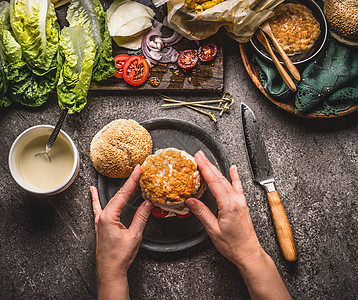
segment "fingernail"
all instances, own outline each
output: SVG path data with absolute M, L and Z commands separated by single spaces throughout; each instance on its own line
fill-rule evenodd
M 236 165 L 232 165 L 231 168 L 231 169 L 237 173 L 237 166 Z
M 145 207 L 152 207 L 152 203 L 150 201 L 146 200 Z
M 196 204 L 194 200 L 190 198 L 188 199 L 187 199 L 185 203 L 186 203 L 186 205 L 190 208 L 195 208 Z
M 203 151 L 201 150 L 198 151 L 198 155 L 201 159 L 205 159 L 206 157 Z

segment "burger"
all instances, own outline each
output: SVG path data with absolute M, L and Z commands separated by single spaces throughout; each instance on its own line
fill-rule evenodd
M 147 157 L 142 165 L 142 171 L 140 181 L 142 196 L 145 200 L 151 201 L 154 206 L 153 214 L 158 217 L 174 216 L 183 217 L 189 216 L 191 213 L 185 203 L 186 200 L 191 197 L 200 198 L 205 190 L 205 184 L 197 168 L 197 165 L 193 157 L 185 151 L 174 148 L 166 148 L 156 151 L 154 154 Z
M 151 154 L 153 145 L 151 137 L 148 131 L 142 126 L 134 120 L 120 119 L 111 122 L 99 131 L 94 137 L 91 143 L 90 150 L 90 156 L 96 170 L 103 175 L 113 178 L 124 178 L 129 176 L 137 165 L 143 163 L 147 156 Z

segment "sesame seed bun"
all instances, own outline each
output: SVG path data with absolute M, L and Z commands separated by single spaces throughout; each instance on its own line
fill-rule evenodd
M 90 150 L 90 156 L 96 170 L 103 175 L 113 178 L 124 178 L 129 176 L 132 172 L 137 164 L 142 164 L 148 155 L 152 154 L 152 140 L 148 131 L 134 120 L 119 119 L 113 121 L 100 130 L 94 137 L 91 143 Z
M 197 168 L 197 164 L 192 156 L 184 151 L 173 148 L 159 149 L 154 154 L 147 157 L 142 166 L 142 172 L 140 180 L 140 184 L 143 198 L 152 202 L 154 206 L 159 207 L 164 210 L 174 213 L 181 214 L 187 214 L 189 211 L 185 204 L 185 200 L 192 197 L 200 198 L 205 190 L 205 185 Z
M 348 45 L 358 47 L 358 4 L 357 0 L 342 0 L 338 1 L 334 0 L 326 0 L 324 4 L 324 11 L 329 27 L 331 35 L 340 42 Z

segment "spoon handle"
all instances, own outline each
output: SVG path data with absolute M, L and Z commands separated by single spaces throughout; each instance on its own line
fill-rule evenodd
M 292 91 L 296 91 L 297 89 L 294 83 L 289 75 L 283 67 L 274 53 L 263 31 L 259 28 L 260 29 L 256 32 L 256 36 L 260 43 L 265 47 L 267 51 L 270 55 L 271 56 L 274 63 L 282 78 L 287 85 Z
M 292 62 L 290 58 L 287 55 L 278 42 L 271 29 L 270 25 L 267 21 L 262 24 L 261 24 L 260 28 L 269 36 L 275 47 L 278 52 L 282 58 L 287 68 L 296 80 L 300 81 L 301 77 L 299 72 L 296 67 Z
M 57 137 L 59 133 L 63 123 L 66 117 L 68 112 L 68 108 L 65 108 L 62 112 L 60 117 L 57 123 L 48 140 L 46 144 L 46 150 L 49 151 L 50 151 L 55 142 Z
M 301 78 L 300 74 L 296 67 L 295 67 L 290 59 L 279 44 L 276 39 L 277 38 L 272 38 L 269 34 L 269 37 L 271 37 L 271 39 L 276 49 L 282 58 L 284 62 L 288 69 L 295 79 L 299 81 Z

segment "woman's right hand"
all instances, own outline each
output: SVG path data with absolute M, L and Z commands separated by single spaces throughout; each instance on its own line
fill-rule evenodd
M 215 166 L 211 164 L 202 151 L 199 151 L 195 156 L 196 163 L 209 188 L 217 201 L 219 211 L 217 219 L 206 205 L 197 199 L 191 198 L 186 201 L 186 204 L 194 214 L 198 217 L 205 227 L 217 250 L 223 255 L 239 267 L 242 264 L 247 260 L 262 256 L 263 252 L 255 233 L 236 166 L 230 167 L 230 173 L 232 184 L 225 178 Z
M 202 175 L 207 183 L 209 188 L 217 201 L 218 207 L 218 218 L 216 218 L 206 205 L 199 200 L 191 198 L 186 201 L 186 204 L 193 213 L 200 219 L 218 251 L 236 265 L 245 281 L 252 299 L 292 299 L 287 290 L 275 265 L 270 257 L 262 248 L 255 233 L 237 170 L 236 166 L 230 167 L 230 173 L 232 184 L 225 178 L 215 166 L 211 164 L 202 151 L 199 151 L 195 156 L 195 160 Z

